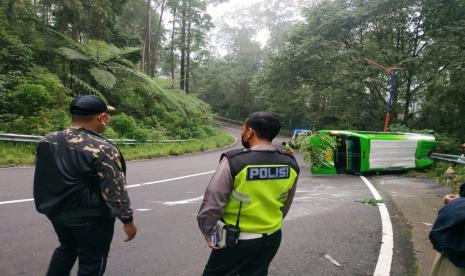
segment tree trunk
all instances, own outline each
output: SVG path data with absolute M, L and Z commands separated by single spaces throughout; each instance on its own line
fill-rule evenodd
M 158 51 L 161 41 L 161 31 L 162 21 L 164 10 L 165 4 L 165 0 L 163 0 L 161 4 L 161 8 L 160 13 L 159 20 L 157 28 L 157 32 L 155 42 L 153 56 L 153 73 L 155 73 L 158 60 Z
M 404 115 L 403 121 L 405 125 L 407 125 L 409 117 L 409 108 L 410 106 L 412 93 L 411 92 L 411 86 L 412 78 L 410 74 L 408 75 L 407 84 L 405 100 Z
M 172 26 L 171 45 L 171 73 L 172 85 L 172 89 L 174 89 L 175 71 L 175 64 L 174 45 L 174 41 L 175 29 L 176 11 L 177 11 L 175 7 L 173 10 L 173 21 Z
M 79 17 L 78 15 L 74 15 L 73 18 L 73 20 L 71 32 L 71 36 L 74 41 L 81 42 L 80 39 L 80 34 L 79 21 Z
M 185 89 L 186 93 L 189 93 L 190 71 L 190 62 L 191 46 L 191 42 L 192 38 L 191 33 L 192 12 L 191 7 L 191 1 L 193 0 L 189 0 L 188 13 L 188 18 L 187 37 L 186 66 L 185 85 Z
M 182 6 L 181 25 L 181 43 L 180 50 L 181 48 L 180 75 L 180 88 L 181 90 L 185 90 L 185 68 L 186 48 L 186 44 L 185 46 L 186 40 L 186 1 L 188 0 L 183 0 Z
M 144 41 L 143 54 L 141 68 L 143 72 L 149 73 L 150 63 L 150 48 L 151 18 L 151 0 L 147 0 L 147 10 L 146 19 L 145 30 Z

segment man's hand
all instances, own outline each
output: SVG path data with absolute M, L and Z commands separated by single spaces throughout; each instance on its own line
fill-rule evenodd
M 211 237 L 207 235 L 205 235 L 205 238 L 209 247 L 214 250 L 218 250 L 222 248 L 216 245 L 216 244 L 214 245 L 212 244 Z
M 446 205 L 452 201 L 460 197 L 458 195 L 448 194 L 444 196 L 443 199 L 444 204 Z
M 135 238 L 137 232 L 137 228 L 133 222 L 127 224 L 126 225 L 125 223 L 123 227 L 124 231 L 127 236 L 127 238 L 123 241 L 127 242 Z

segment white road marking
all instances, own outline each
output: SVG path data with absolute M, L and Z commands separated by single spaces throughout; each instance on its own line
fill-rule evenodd
M 183 176 L 179 177 L 161 180 L 149 182 L 142 183 L 138 184 L 128 185 L 127 188 L 134 188 L 146 186 L 161 183 L 179 180 L 194 177 L 205 175 L 212 174 L 216 171 L 214 170 L 212 171 L 204 172 L 200 173 Z M 0 202 L 0 205 L 13 204 L 17 203 L 34 201 L 34 199 L 32 198 L 27 198 L 25 199 L 14 200 L 8 201 L 4 201 Z
M 390 274 L 393 255 L 393 244 L 394 246 L 392 225 L 387 207 L 384 203 L 380 203 L 378 206 L 380 213 L 382 224 L 382 242 L 378 259 L 377 263 L 373 276 L 389 276 Z M 367 186 L 373 195 L 376 200 L 382 200 L 382 198 L 378 192 L 369 180 L 363 176 L 360 176 L 362 180 Z
M 341 264 L 334 259 L 331 255 L 327 254 L 325 254 L 324 257 L 333 264 L 339 267 L 341 267 Z
M 146 211 L 150 211 L 153 209 L 136 209 L 136 211 L 144 212 Z
M 157 184 L 167 182 L 174 181 L 182 179 L 188 178 L 205 175 L 214 173 L 216 171 L 214 170 L 212 171 L 211 171 L 200 173 L 183 176 L 179 177 L 161 180 L 151 182 L 147 182 L 138 184 L 128 185 L 127 188 L 131 188 L 140 187 L 144 186 Z
M 173 201 L 163 202 L 163 204 L 170 206 L 180 205 L 185 204 L 193 203 L 201 201 L 203 198 L 203 196 L 199 196 L 199 197 L 183 200 L 177 201 Z
M 34 201 L 34 199 L 32 198 L 28 198 L 26 199 L 15 200 L 7 201 L 0 202 L 0 205 L 9 204 L 18 203 L 25 202 Z

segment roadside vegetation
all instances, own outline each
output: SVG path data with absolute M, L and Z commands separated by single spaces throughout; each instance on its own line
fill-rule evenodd
M 140 0 L 106 1 L 75 1 L 71 3 L 52 0 L 7 0 L 0 3 L 0 133 L 11 133 L 31 135 L 44 135 L 50 132 L 64 129 L 70 126 L 69 105 L 74 96 L 89 94 L 97 95 L 116 108 L 104 136 L 115 139 L 133 139 L 143 142 L 147 140 L 188 139 L 193 141 L 173 144 L 143 144 L 135 146 L 121 146 L 129 159 L 134 159 L 175 155 L 221 147 L 232 142 L 232 138 L 215 127 L 210 106 L 189 93 L 190 80 L 199 61 L 205 53 L 205 34 L 211 28 L 210 17 L 206 15 L 206 1 L 183 1 L 163 1 L 159 2 Z M 2 142 L 0 146 L 0 166 L 29 165 L 33 163 L 34 145 Z M 164 37 L 165 32 L 162 22 L 163 11 L 178 14 L 172 19 L 171 41 Z
M 194 139 L 183 142 L 167 143 L 149 143 L 133 145 L 118 145 L 126 160 L 146 159 L 170 156 L 175 156 L 221 148 L 232 144 L 236 140 L 232 135 L 226 133 L 219 129 L 212 129 L 212 134 L 201 139 Z M 29 166 L 34 164 L 35 144 L 8 142 L 0 142 L 0 163 L 0 167 Z
M 453 192 L 458 193 L 461 185 L 465 183 L 465 165 L 454 165 L 450 163 L 440 161 L 435 163 L 430 169 L 421 171 L 411 171 L 407 174 L 410 176 L 422 178 L 426 178 L 431 179 L 441 184 L 449 187 Z

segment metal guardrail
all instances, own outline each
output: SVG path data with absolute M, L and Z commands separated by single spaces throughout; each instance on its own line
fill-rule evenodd
M 432 159 L 444 161 L 459 164 L 464 164 L 465 166 L 465 156 L 461 156 L 455 155 L 445 154 L 434 153 L 430 154 L 430 156 L 431 160 Z
M 19 142 L 35 143 L 39 143 L 43 138 L 43 136 L 30 135 L 8 134 L 4 134 L 0 133 L 0 141 Z M 160 140 L 147 140 L 143 142 L 132 139 L 109 139 L 109 140 L 118 144 L 131 145 L 147 143 L 169 143 L 186 142 L 194 140 L 195 139 L 178 139 L 170 140 L 166 139 Z
M 37 143 L 44 137 L 40 136 L 28 135 L 8 134 L 0 134 L 0 141 L 5 141 L 22 142 L 26 142 Z

